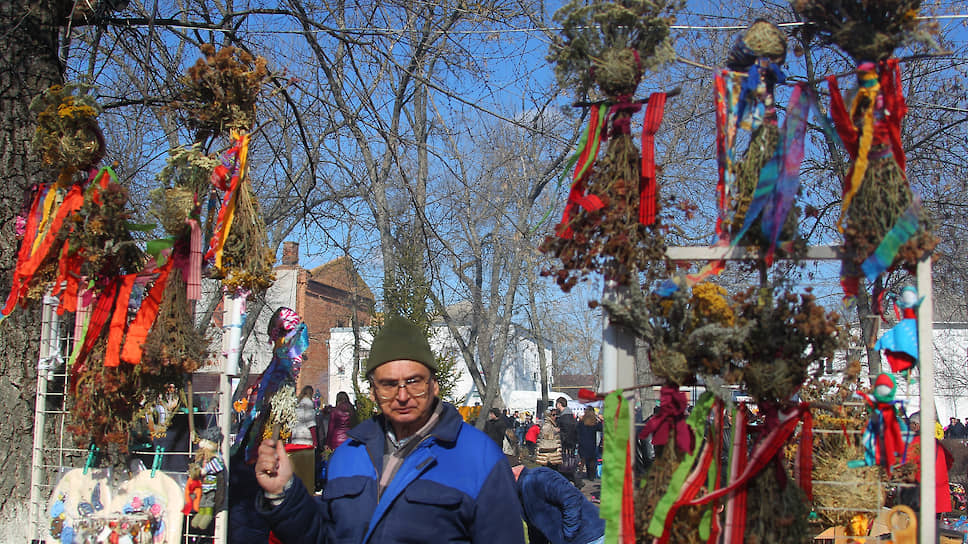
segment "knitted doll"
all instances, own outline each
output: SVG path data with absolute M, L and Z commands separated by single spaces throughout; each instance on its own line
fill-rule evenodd
M 848 467 L 853 468 L 867 466 L 882 465 L 890 475 L 891 467 L 897 463 L 903 463 L 906 452 L 906 444 L 903 438 L 907 428 L 903 418 L 899 417 L 898 405 L 902 402 L 894 399 L 897 387 L 896 379 L 890 374 L 883 373 L 878 375 L 875 381 L 872 394 L 858 393 L 868 405 L 871 411 L 871 417 L 862 437 L 865 451 L 864 459 L 848 461 Z
M 197 475 L 200 494 L 196 502 L 197 513 L 190 523 L 192 527 L 201 530 L 206 530 L 213 520 L 217 498 L 218 491 L 224 487 L 224 462 L 218 454 L 218 445 L 213 441 L 206 439 L 201 439 L 195 454 L 195 460 L 190 471 L 193 477 Z M 192 485 L 191 478 L 188 485 Z

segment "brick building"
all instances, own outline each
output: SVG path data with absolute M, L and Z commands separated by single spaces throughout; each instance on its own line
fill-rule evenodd
M 294 302 L 293 308 L 302 316 L 309 329 L 310 345 L 304 356 L 297 390 L 308 384 L 319 390 L 323 399 L 328 398 L 329 372 L 329 357 L 328 346 L 331 328 L 352 326 L 354 312 L 361 328 L 369 325 L 375 301 L 372 293 L 356 271 L 349 257 L 344 256 L 309 270 L 302 268 L 299 263 L 299 245 L 295 242 L 284 242 L 281 265 L 275 269 L 278 279 L 287 278 L 285 291 L 289 291 Z
M 329 372 L 329 342 L 331 329 L 351 326 L 354 310 L 360 327 L 368 327 L 375 303 L 374 297 L 347 257 L 341 257 L 313 269 L 303 269 L 299 263 L 299 245 L 295 242 L 284 242 L 280 265 L 274 269 L 276 279 L 265 294 L 265 304 L 257 315 L 252 315 L 256 305 L 250 300 L 247 319 L 255 319 L 256 323 L 241 355 L 242 361 L 252 360 L 247 384 L 253 383 L 266 368 L 273 354 L 267 333 L 268 321 L 275 309 L 281 306 L 290 307 L 302 316 L 309 329 L 310 345 L 304 355 L 297 391 L 305 385 L 310 385 L 319 390 L 323 399 L 328 398 Z M 222 349 L 221 312 L 219 308 L 213 321 L 213 352 L 217 353 Z M 216 357 L 216 364 L 205 368 L 201 373 L 208 375 L 221 371 L 221 357 Z

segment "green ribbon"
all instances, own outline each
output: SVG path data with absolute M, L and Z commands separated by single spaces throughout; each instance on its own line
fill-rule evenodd
M 648 529 L 648 533 L 657 538 L 661 536 L 664 531 L 666 518 L 671 508 L 679 497 L 682 488 L 703 446 L 703 442 L 700 438 L 704 433 L 707 417 L 715 399 L 711 392 L 706 391 L 702 395 L 687 419 L 687 424 L 692 428 L 696 438 L 693 450 L 686 455 L 674 472 L 667 490 L 658 503 Z M 602 484 L 603 490 L 605 485 L 604 478 Z M 666 447 L 672 447 L 670 442 Z
M 605 421 L 603 428 L 604 437 L 602 467 L 600 518 L 605 521 L 605 542 L 619 542 L 619 536 L 622 523 L 622 497 L 626 463 L 626 455 L 630 432 L 630 420 L 628 406 L 619 390 L 607 395 L 604 401 L 603 414 Z
M 156 261 L 157 266 L 163 266 L 167 260 L 167 259 L 162 258 L 162 252 L 173 247 L 176 238 L 171 237 L 169 238 L 164 238 L 148 241 L 146 245 L 146 252 L 153 257 Z

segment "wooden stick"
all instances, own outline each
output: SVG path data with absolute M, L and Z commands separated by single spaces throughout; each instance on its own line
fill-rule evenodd
M 601 100 L 592 102 L 586 101 L 576 102 L 572 104 L 572 107 L 578 108 L 585 107 L 590 107 L 605 104 L 614 104 L 615 102 L 611 100 Z M 671 98 L 681 94 L 681 87 L 675 87 L 675 88 L 665 93 L 667 98 Z M 644 98 L 642 99 L 635 100 L 631 102 L 644 104 L 648 102 L 649 98 Z

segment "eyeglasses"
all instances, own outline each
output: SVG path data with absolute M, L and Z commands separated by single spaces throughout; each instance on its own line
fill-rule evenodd
M 414 377 L 399 381 L 393 380 L 373 380 L 374 388 L 377 396 L 385 401 L 393 398 L 397 395 L 400 388 L 405 388 L 408 394 L 412 397 L 417 398 L 422 397 L 427 394 L 432 377 Z

